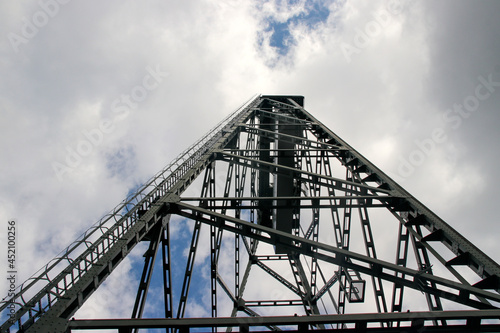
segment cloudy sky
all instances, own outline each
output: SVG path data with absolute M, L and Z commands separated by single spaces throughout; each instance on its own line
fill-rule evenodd
M 148 179 L 199 137 L 254 94 L 304 94 L 305 108 L 490 256 L 499 262 L 497 198 L 500 181 L 497 170 L 500 116 L 500 38 L 500 1 L 402 1 L 264 0 L 117 1 L 40 0 L 42 1 L 0 1 L 0 244 L 5 244 L 8 220 L 17 220 L 19 279 L 24 280 L 124 198 L 129 190 Z M 6 248 L 2 249 L 0 267 L 6 267 Z M 7 288 L 2 283 L 0 291 L 5 296 Z

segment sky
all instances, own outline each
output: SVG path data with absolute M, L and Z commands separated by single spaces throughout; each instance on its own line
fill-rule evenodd
M 373 1 L 293 0 L 255 0 L 129 1 L 25 0 L 0 2 L 0 244 L 6 244 L 8 221 L 16 220 L 18 281 L 24 281 L 136 188 L 236 108 L 256 94 L 295 94 L 305 96 L 306 109 L 492 258 L 499 262 L 497 201 L 500 182 L 497 170 L 500 116 L 500 19 L 500 1 L 430 1 L 402 0 Z M 109 277 L 109 285 L 133 283 L 132 264 L 143 255 L 138 254 L 119 267 L 126 279 Z M 110 311 L 107 303 L 100 308 L 96 301 L 87 314 Z M 7 271 L 7 247 L 2 245 L 0 267 Z M 0 294 L 6 295 L 8 287 L 1 283 Z

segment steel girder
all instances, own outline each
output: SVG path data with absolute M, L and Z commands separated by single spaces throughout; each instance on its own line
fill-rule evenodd
M 2 331 L 61 332 L 68 330 L 113 327 L 122 332 L 144 328 L 162 327 L 169 331 L 189 331 L 189 327 L 225 327 L 228 332 L 237 326 L 242 332 L 253 326 L 277 331 L 291 323 L 298 330 L 315 329 L 320 331 L 334 326 L 343 331 L 351 330 L 390 332 L 406 326 L 409 331 L 425 330 L 432 331 L 472 328 L 482 332 L 498 328 L 498 321 L 492 325 L 487 319 L 499 319 L 500 266 L 493 261 L 305 110 L 302 96 L 258 96 L 245 104 L 153 178 L 133 196 L 122 203 L 59 256 L 23 285 L 14 299 L 1 301 L 0 309 L 3 314 L 9 304 L 16 304 L 17 314 L 1 326 Z M 138 242 L 150 240 L 133 316 L 137 319 L 98 321 L 69 320 Z M 200 237 L 210 237 L 209 283 L 210 303 L 205 306 L 212 319 L 184 319 L 193 277 L 200 278 L 195 258 L 200 246 Z M 172 286 L 172 262 L 171 249 L 176 243 L 176 235 L 170 235 L 169 226 L 179 222 L 179 217 L 195 221 L 179 297 Z M 165 319 L 141 319 L 150 283 L 154 254 L 162 246 Z M 383 225 L 395 234 L 395 260 L 380 254 L 380 246 L 389 240 L 377 238 L 381 221 L 391 217 L 394 225 Z M 404 290 L 422 293 L 430 311 L 406 312 Z M 263 298 L 255 290 L 255 276 L 262 280 L 263 275 L 276 283 L 270 294 Z M 468 267 L 480 277 L 478 283 L 459 273 L 458 266 Z M 184 190 L 198 185 L 202 191 L 199 197 L 183 196 Z M 282 317 L 268 316 L 279 308 L 301 313 Z M 450 253 L 443 253 L 443 247 L 434 247 L 437 241 L 456 256 L 449 261 Z M 368 301 L 364 289 L 373 289 L 374 300 Z M 203 171 L 206 176 L 198 184 L 196 179 Z M 224 307 L 227 315 L 238 318 L 221 318 Z M 202 228 L 210 225 L 210 233 L 205 235 Z M 67 267 L 59 271 L 54 268 L 65 263 Z M 386 212 L 383 218 L 378 217 L 380 211 Z M 454 319 L 463 321 L 456 327 Z M 365 312 L 354 315 L 348 311 Z M 470 311 L 456 311 L 465 307 Z M 251 270 L 256 265 L 262 270 Z
M 297 253 L 316 258 L 342 267 L 351 269 L 392 282 L 396 283 L 431 294 L 440 296 L 465 305 L 480 309 L 489 309 L 497 307 L 473 299 L 471 296 L 483 297 L 492 301 L 500 302 L 500 295 L 475 287 L 459 283 L 430 274 L 422 271 L 400 266 L 357 253 L 341 249 L 322 243 L 316 242 L 271 228 L 251 223 L 195 206 L 179 202 L 171 205 L 174 213 L 189 218 L 196 218 L 205 223 L 273 245 L 279 244 L 289 248 L 291 253 Z M 398 278 L 397 273 L 405 275 Z M 315 253 L 314 248 L 320 250 Z
M 152 319 L 144 319 L 126 320 L 122 319 L 102 320 L 76 320 L 69 323 L 69 332 L 76 329 L 80 330 L 128 328 L 136 327 L 141 328 L 175 328 L 189 332 L 189 328 L 238 327 L 242 333 L 252 327 L 260 327 L 266 325 L 272 325 L 286 327 L 288 331 L 302 332 L 307 331 L 307 327 L 312 324 L 342 324 L 351 326 L 344 329 L 339 329 L 338 332 L 402 332 L 451 332 L 468 331 L 479 332 L 498 332 L 500 324 L 481 325 L 483 321 L 490 319 L 497 319 L 500 314 L 498 310 L 474 311 L 447 311 L 425 312 L 386 313 L 375 316 L 371 314 L 353 314 L 309 316 L 281 316 L 236 318 L 232 317 L 218 318 Z M 453 320 L 458 322 L 445 328 L 428 324 L 429 320 Z M 399 322 L 405 324 L 401 327 L 393 327 L 383 328 L 373 327 L 373 324 L 380 324 L 386 322 Z
M 0 310 L 3 315 L 10 304 L 15 304 L 16 313 L 3 323 L 0 328 L 3 333 L 10 329 L 31 332 L 43 331 L 60 332 L 64 331 L 68 321 L 122 260 L 148 233 L 167 213 L 166 201 L 181 194 L 211 162 L 214 149 L 224 146 L 236 135 L 234 130 L 240 122 L 244 122 L 259 101 L 257 98 L 246 103 L 220 123 L 205 136 L 185 151 L 171 163 L 144 185 L 133 195 L 120 204 L 88 230 L 85 234 L 20 286 L 19 290 L 13 298 L 1 300 Z

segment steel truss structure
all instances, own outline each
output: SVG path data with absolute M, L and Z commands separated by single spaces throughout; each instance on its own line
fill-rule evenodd
M 252 330 L 329 330 L 369 332 L 424 331 L 500 331 L 500 266 L 305 110 L 303 97 L 262 95 L 253 98 L 225 119 L 131 196 L 125 200 L 20 287 L 15 297 L 1 302 L 2 332 L 70 332 L 74 330 L 113 329 L 121 333 L 150 329 L 187 332 L 195 328 L 244 332 Z M 140 243 L 148 244 L 135 302 L 129 319 L 70 320 L 128 254 Z M 164 308 L 162 318 L 144 318 L 146 301 L 152 281 L 155 259 L 161 260 Z M 175 247 L 181 247 L 180 229 L 190 238 L 182 257 L 172 255 Z M 206 318 L 190 318 L 192 303 L 204 308 Z M 208 295 L 204 298 L 188 297 L 194 286 Z M 183 270 L 179 272 L 181 258 Z

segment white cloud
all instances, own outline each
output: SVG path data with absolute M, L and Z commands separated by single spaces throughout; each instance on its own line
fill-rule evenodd
M 73 1 L 61 7 L 58 13 L 16 52 L 6 37 L 0 44 L 0 185 L 0 222 L 16 217 L 22 230 L 19 240 L 21 276 L 26 278 L 124 197 L 130 188 L 150 177 L 226 115 L 255 93 L 303 94 L 308 110 L 391 176 L 398 176 L 399 156 L 407 157 L 415 148 L 415 141 L 427 138 L 435 127 L 442 126 L 442 114 L 473 91 L 479 76 L 498 72 L 500 45 L 496 35 L 498 2 L 471 3 L 464 1 L 407 1 L 398 15 L 391 15 L 387 25 L 382 26 L 348 63 L 340 46 L 343 42 L 355 45 L 356 34 L 368 29 L 379 13 L 387 8 L 387 1 L 326 2 L 331 11 L 328 19 L 313 27 L 298 23 L 289 27 L 294 40 L 288 55 L 279 57 L 270 44 L 271 32 L 266 32 L 265 18 L 282 22 L 305 11 L 301 1 L 287 7 L 284 1 L 255 2 L 241 1 L 155 1 L 145 4 L 128 1 Z M 448 131 L 448 141 L 433 152 L 413 174 L 403 180 L 403 186 L 433 209 L 494 259 L 499 260 L 495 237 L 500 231 L 496 218 L 497 157 L 499 88 L 457 131 Z M 157 66 L 170 74 L 137 108 L 131 111 L 75 169 L 59 181 L 51 163 L 66 159 L 68 147 L 74 148 L 86 136 L 81 132 L 95 129 L 102 120 L 112 116 L 112 102 L 142 82 L 147 66 Z M 24 17 L 30 18 L 41 8 L 26 1 L 0 4 L 0 34 L 5 37 L 12 32 L 21 33 Z M 479 219 L 483 228 L 469 222 Z M 6 234 L 0 230 L 0 242 Z

